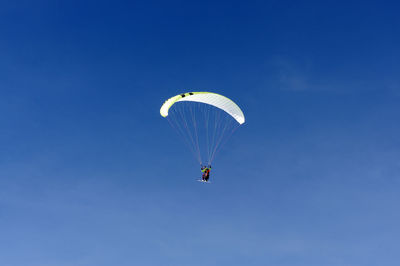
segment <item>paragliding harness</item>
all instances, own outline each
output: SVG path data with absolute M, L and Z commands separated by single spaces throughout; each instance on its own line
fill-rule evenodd
M 201 168 L 202 173 L 203 171 L 202 180 L 203 181 L 208 182 L 211 168 L 211 165 L 207 166 L 209 167 L 203 166 Z

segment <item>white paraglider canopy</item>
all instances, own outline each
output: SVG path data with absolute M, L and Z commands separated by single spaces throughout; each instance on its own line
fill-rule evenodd
M 243 124 L 245 122 L 245 118 L 243 113 L 239 106 L 232 101 L 228 98 L 219 94 L 208 92 L 190 92 L 175 96 L 167 100 L 162 106 L 160 110 L 160 114 L 164 117 L 168 116 L 168 111 L 172 105 L 173 105 L 177 102 L 188 101 L 198 102 L 208 104 L 216 107 L 224 111 L 233 117 L 239 124 Z
M 205 161 L 210 165 L 218 151 L 227 141 L 236 129 L 245 122 L 244 114 L 237 104 L 225 96 L 216 93 L 208 92 L 189 92 L 174 96 L 165 101 L 160 110 L 160 114 L 167 119 L 184 141 L 202 166 Z

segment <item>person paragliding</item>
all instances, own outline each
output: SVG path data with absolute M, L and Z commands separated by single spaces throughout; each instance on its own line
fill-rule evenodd
M 197 180 L 201 182 L 209 183 L 211 165 L 216 155 L 221 148 L 238 127 L 245 123 L 245 117 L 242 111 L 238 105 L 230 99 L 225 96 L 216 93 L 200 91 L 201 92 L 188 92 L 176 95 L 166 100 L 161 107 L 160 112 L 161 116 L 166 118 L 172 127 L 175 129 L 179 136 L 188 147 L 201 166 L 202 178 Z
M 203 182 L 208 182 L 210 176 L 211 166 L 210 164 L 208 167 L 204 166 L 201 167 L 201 171 L 203 172 L 202 179 Z

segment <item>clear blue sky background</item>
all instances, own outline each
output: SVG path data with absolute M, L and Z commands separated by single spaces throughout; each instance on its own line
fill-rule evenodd
M 399 4 L 389 1 L 103 1 L 1 1 L 0 12 L 0 266 L 150 266 L 261 265 L 284 266 L 399 266 L 400 182 L 400 33 Z M 197 163 L 169 125 L 159 114 L 159 108 L 165 99 L 188 88 L 218 92 L 235 100 L 246 113 L 247 123 L 237 131 L 215 160 L 211 185 L 206 185 L 193 181 L 200 173 Z

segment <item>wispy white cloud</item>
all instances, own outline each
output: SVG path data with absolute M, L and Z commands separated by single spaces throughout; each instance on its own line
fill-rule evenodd
M 291 58 L 287 56 L 274 56 L 270 63 L 274 73 L 270 79 L 280 90 L 297 91 L 321 91 L 340 93 L 355 93 L 366 91 L 383 90 L 400 96 L 400 81 L 397 76 L 387 74 L 387 77 L 378 75 L 369 75 L 370 72 L 362 69 L 352 70 L 343 70 L 338 66 L 332 67 L 327 64 L 322 65 L 307 57 L 301 58 Z

